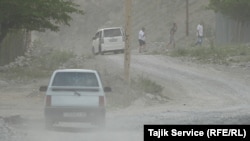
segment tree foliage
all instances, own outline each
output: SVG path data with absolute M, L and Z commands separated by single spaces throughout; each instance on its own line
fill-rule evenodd
M 250 0 L 210 0 L 209 8 L 215 11 L 215 12 L 219 12 L 232 18 L 238 21 L 243 22 L 250 21 Z
M 0 0 L 0 43 L 4 37 L 5 37 L 9 30 L 14 29 L 26 29 L 32 31 L 32 30 L 41 31 L 46 31 L 44 30 L 49 29 L 52 31 L 58 31 L 60 25 L 70 25 L 69 22 L 72 18 L 70 14 L 75 13 L 79 14 L 83 14 L 83 10 L 77 8 L 80 6 L 70 0 Z

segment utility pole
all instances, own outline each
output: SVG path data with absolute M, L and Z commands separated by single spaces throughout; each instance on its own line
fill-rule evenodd
M 186 36 L 189 36 L 189 0 L 186 0 Z
M 131 45 L 130 39 L 131 31 L 131 14 L 132 4 L 132 0 L 125 0 L 125 24 L 126 22 L 125 27 L 125 42 L 124 59 L 124 75 L 125 79 L 129 84 L 130 78 L 130 62 L 131 56 L 130 52 L 131 48 L 130 49 Z

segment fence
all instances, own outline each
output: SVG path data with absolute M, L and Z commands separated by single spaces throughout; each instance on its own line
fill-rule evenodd
M 20 31 L 13 31 L 7 35 L 5 39 L 3 41 L 0 46 L 0 66 L 6 65 L 7 64 L 15 60 L 16 57 L 24 55 L 26 48 L 29 44 L 30 40 L 30 32 L 27 32 L 23 30 L 18 30 Z
M 215 40 L 217 44 L 224 44 L 241 43 L 249 43 L 250 41 L 250 22 L 242 24 L 234 20 L 219 13 L 217 13 L 216 16 L 216 21 Z

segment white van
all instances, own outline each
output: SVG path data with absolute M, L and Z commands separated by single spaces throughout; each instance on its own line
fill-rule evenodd
M 106 52 L 122 53 L 124 52 L 125 44 L 125 38 L 124 34 L 123 29 L 122 27 L 112 27 L 108 28 L 102 28 L 98 30 L 93 38 L 92 43 L 92 50 L 93 54 L 103 54 Z
M 55 123 L 62 122 L 89 122 L 95 124 L 99 126 L 104 126 L 105 124 L 106 102 L 105 91 L 107 92 L 112 91 L 110 87 L 103 88 L 101 80 L 99 74 L 96 70 L 76 69 L 64 69 L 60 70 L 56 70 L 52 75 L 48 86 L 44 86 L 40 87 L 40 91 L 46 91 L 45 102 L 45 107 L 44 111 L 45 117 L 45 124 L 46 128 L 50 129 Z

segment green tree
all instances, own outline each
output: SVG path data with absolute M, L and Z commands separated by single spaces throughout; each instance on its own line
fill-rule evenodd
M 80 8 L 79 10 L 79 5 L 75 3 L 70 0 L 0 0 L 0 44 L 9 31 L 15 29 L 25 29 L 29 31 L 34 31 L 32 30 L 40 31 L 44 31 L 48 29 L 52 31 L 59 31 L 59 25 L 70 25 L 69 22 L 72 18 L 70 14 L 75 13 L 80 14 L 84 14 Z

